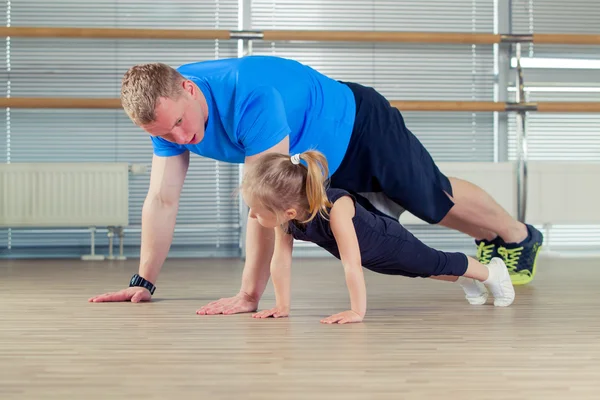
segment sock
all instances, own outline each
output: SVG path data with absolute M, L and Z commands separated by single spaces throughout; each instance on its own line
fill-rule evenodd
M 480 282 L 474 279 L 467 278 L 461 275 L 456 282 L 462 287 L 465 293 L 466 298 L 470 304 L 483 304 L 487 301 L 488 292 L 484 285 Z
M 527 243 L 532 240 L 532 235 L 530 230 L 528 226 L 526 224 L 527 233 L 527 237 L 520 243 L 523 244 Z
M 528 226 L 526 224 L 527 235 L 525 239 L 520 242 L 516 243 L 518 242 L 505 243 L 511 246 L 518 247 L 523 245 L 527 243 L 531 240 L 532 236 L 531 232 Z
M 457 281 L 463 289 L 467 296 L 476 297 L 482 295 L 482 286 L 476 283 L 480 283 L 474 279 L 468 278 L 460 276 Z
M 508 306 L 514 301 L 515 295 L 514 288 L 512 284 L 511 279 L 505 264 L 500 258 L 495 258 L 486 266 L 489 271 L 489 276 L 487 280 L 483 282 L 490 290 L 495 299 L 494 305 L 499 306 Z
M 492 244 L 498 242 L 496 241 L 500 238 L 497 234 L 492 240 L 488 240 L 487 238 L 477 239 L 475 239 L 476 244 L 482 243 L 483 242 Z

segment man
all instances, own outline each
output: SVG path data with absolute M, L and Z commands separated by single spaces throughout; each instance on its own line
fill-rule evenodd
M 150 301 L 161 268 L 166 258 L 172 239 L 180 194 L 188 166 L 190 152 L 217 160 L 235 163 L 251 163 L 265 152 L 298 153 L 313 147 L 325 154 L 329 163 L 331 186 L 345 189 L 368 197 L 374 194 L 432 224 L 439 224 L 469 234 L 477 240 L 479 261 L 486 263 L 494 256 L 502 256 L 509 269 L 514 284 L 526 284 L 534 278 L 536 260 L 543 238 L 539 231 L 514 219 L 480 188 L 463 180 L 446 177 L 440 172 L 426 149 L 406 127 L 400 112 L 372 88 L 333 80 L 298 62 L 277 57 L 250 56 L 241 58 L 217 60 L 188 64 L 175 69 L 159 63 L 133 66 L 123 77 L 121 95 L 123 107 L 133 122 L 150 134 L 154 149 L 149 190 L 142 211 L 142 240 L 139 273 L 133 276 L 127 289 L 94 297 L 90 301 Z M 269 279 L 274 242 L 273 231 L 262 228 L 255 219 L 249 218 L 246 231 L 247 254 L 240 291 L 237 295 L 215 301 L 200 308 L 198 314 L 229 314 L 255 311 Z

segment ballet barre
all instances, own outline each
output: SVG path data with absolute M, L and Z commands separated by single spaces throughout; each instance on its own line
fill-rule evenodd
M 159 29 L 137 28 L 99 28 L 77 27 L 32 27 L 28 26 L 18 27 L 0 27 L 0 35 L 7 37 L 46 38 L 112 39 L 153 39 L 176 40 L 241 40 L 289 41 L 361 42 L 404 43 L 474 44 L 489 45 L 507 43 L 523 43 L 565 45 L 600 45 L 600 34 L 552 34 L 548 33 L 526 34 L 477 33 L 463 32 L 409 32 L 395 31 L 299 30 L 234 30 L 212 29 Z
M 510 102 L 470 101 L 425 101 L 391 100 L 390 105 L 404 112 L 409 111 L 452 112 L 520 112 L 565 113 L 600 113 L 600 102 L 524 102 L 520 103 Z M 19 109 L 25 108 L 56 109 L 117 109 L 122 107 L 119 98 L 87 98 L 65 97 L 60 98 L 44 97 L 9 97 L 0 99 L 0 106 Z

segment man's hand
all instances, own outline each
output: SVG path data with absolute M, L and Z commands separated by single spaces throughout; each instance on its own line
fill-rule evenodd
M 88 300 L 90 302 L 122 302 L 129 301 L 135 303 L 147 301 L 151 301 L 151 296 L 150 292 L 146 289 L 141 287 L 129 287 L 131 288 L 124 289 L 118 292 L 113 292 L 100 295 L 93 297 Z
M 196 314 L 201 315 L 212 315 L 221 314 L 228 315 L 240 313 L 244 313 L 256 311 L 258 306 L 258 301 L 245 293 L 241 292 L 236 295 L 236 296 L 228 298 L 222 298 L 216 301 L 214 301 L 204 306 L 197 310 Z
M 350 310 L 335 314 L 331 316 L 320 321 L 322 323 L 329 324 L 333 324 L 338 323 L 336 324 L 355 323 L 363 321 L 363 316 L 351 310 Z
M 253 314 L 253 318 L 267 318 L 271 317 L 276 318 L 288 317 L 290 309 L 287 307 L 278 306 L 276 307 L 268 310 L 264 310 L 257 313 Z

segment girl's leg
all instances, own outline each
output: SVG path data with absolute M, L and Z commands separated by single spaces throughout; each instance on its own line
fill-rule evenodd
M 468 262 L 467 269 L 463 276 L 467 278 L 471 278 L 477 280 L 481 282 L 488 280 L 490 273 L 489 269 L 484 265 L 477 260 L 467 255 Z
M 486 302 L 488 294 L 487 289 L 491 291 L 495 298 L 494 305 L 499 306 L 509 306 L 514 300 L 515 294 L 508 270 L 502 259 L 498 257 L 492 259 L 488 265 L 484 265 L 475 259 L 459 252 L 448 252 L 435 249 L 425 244 L 399 224 L 395 230 L 395 234 L 402 237 L 398 239 L 389 239 L 388 244 L 390 257 L 397 257 L 398 269 L 416 276 L 436 277 L 436 279 L 454 280 L 448 276 L 461 277 L 455 280 L 463 289 L 467 299 L 471 304 L 482 304 Z
M 443 276 L 431 276 L 430 279 L 446 281 L 452 282 L 456 282 L 459 278 L 459 276 L 445 275 L 441 275 Z
M 431 279 L 446 281 L 451 282 L 457 282 L 462 288 L 465 293 L 465 297 L 471 305 L 481 305 L 485 304 L 488 298 L 488 292 L 484 284 L 477 280 L 463 276 L 445 275 L 439 276 L 430 276 Z

